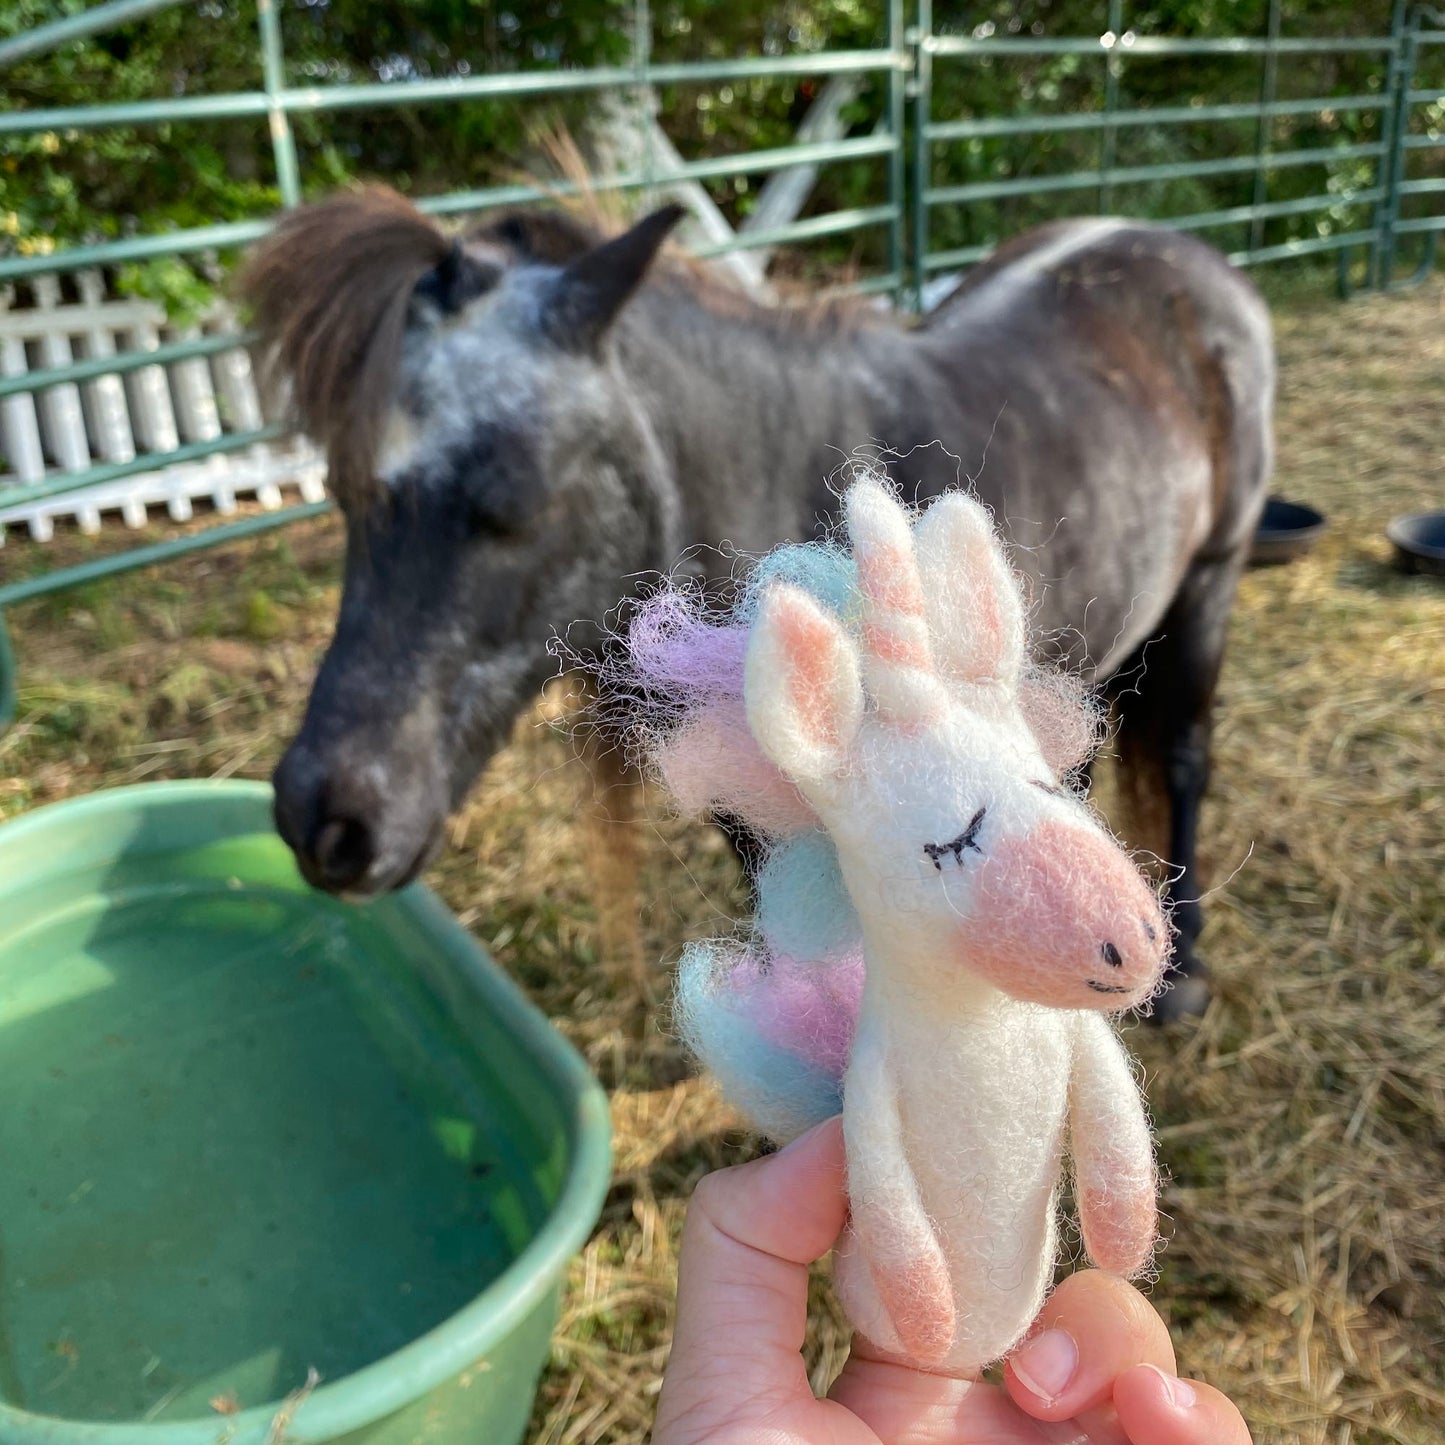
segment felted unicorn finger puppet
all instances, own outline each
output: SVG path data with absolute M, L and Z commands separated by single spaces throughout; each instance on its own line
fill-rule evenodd
M 678 1014 L 693 1047 L 763 1130 L 783 1139 L 837 1110 L 841 1083 L 851 1219 L 834 1261 L 837 1290 L 853 1325 L 878 1347 L 932 1369 L 972 1376 L 1015 1346 L 1037 1314 L 1057 1263 L 1057 1193 L 1067 1149 L 1085 1246 L 1096 1266 L 1129 1276 L 1147 1265 L 1156 1233 L 1155 1176 L 1149 1128 L 1133 1074 L 1106 1015 L 1145 1002 L 1161 976 L 1169 934 L 1154 891 L 1059 774 L 1088 755 L 1095 729 L 1079 698 L 1028 666 L 1020 591 L 984 507 L 963 492 L 941 496 L 915 524 L 884 483 L 868 475 L 844 496 L 851 558 L 832 545 L 789 548 L 762 561 L 735 617 L 716 627 L 668 593 L 643 612 L 630 635 L 634 668 L 673 704 L 672 723 L 652 738 L 658 767 L 683 803 L 728 808 L 771 840 L 759 881 L 759 926 L 750 942 L 693 945 L 679 967 Z

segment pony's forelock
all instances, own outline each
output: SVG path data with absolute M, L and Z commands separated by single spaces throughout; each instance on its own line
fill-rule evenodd
M 391 409 L 409 302 L 418 281 L 447 258 L 452 242 L 437 225 L 402 196 L 386 187 L 367 187 L 288 213 L 252 254 L 240 278 L 240 292 L 252 312 L 268 377 L 287 382 L 296 421 L 326 450 L 331 490 L 343 500 L 369 495 L 374 485 L 374 466 L 383 424 Z

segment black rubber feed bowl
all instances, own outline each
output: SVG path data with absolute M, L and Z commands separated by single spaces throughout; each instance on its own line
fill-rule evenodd
M 1396 517 L 1388 525 L 1385 533 L 1393 545 L 1395 565 L 1405 573 L 1421 573 L 1445 577 L 1445 512 L 1436 511 Z
M 1325 532 L 1328 524 L 1323 514 L 1310 507 L 1271 496 L 1267 501 L 1257 529 L 1249 560 L 1256 565 L 1267 565 L 1288 562 L 1308 552 Z

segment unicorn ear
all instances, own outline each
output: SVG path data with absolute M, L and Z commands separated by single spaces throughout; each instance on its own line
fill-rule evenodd
M 915 546 L 935 656 L 943 670 L 962 682 L 998 680 L 1012 687 L 1017 683 L 1024 653 L 1024 616 L 1019 589 L 987 510 L 977 499 L 962 492 L 949 492 L 935 500 L 915 527 Z
M 749 727 L 764 753 L 789 779 L 803 786 L 821 783 L 843 765 L 861 721 L 864 700 L 856 648 L 841 626 L 800 589 L 786 584 L 775 584 L 766 588 L 753 626 L 746 659 L 744 692 Z

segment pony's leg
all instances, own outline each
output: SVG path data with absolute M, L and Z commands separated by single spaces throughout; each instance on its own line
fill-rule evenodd
M 1244 559 L 1242 551 L 1193 564 L 1159 630 L 1111 679 L 1108 688 L 1115 712 L 1123 798 L 1131 814 L 1130 841 L 1158 853 L 1166 868 L 1166 894 L 1177 934 L 1165 992 L 1156 1003 L 1153 1018 L 1161 1022 L 1205 1011 L 1209 996 L 1206 967 L 1195 947 L 1203 926 L 1202 892 L 1197 856 L 1197 828 L 1201 802 L 1209 780 L 1213 700 L 1222 661 L 1228 621 Z
M 600 729 L 589 728 L 582 734 L 582 755 L 591 779 L 592 802 L 587 811 L 592 836 L 590 868 L 603 966 L 632 981 L 649 1002 L 654 996 L 652 971 L 647 967 L 641 935 L 638 833 L 642 817 L 642 779 L 629 765 L 618 742 Z

